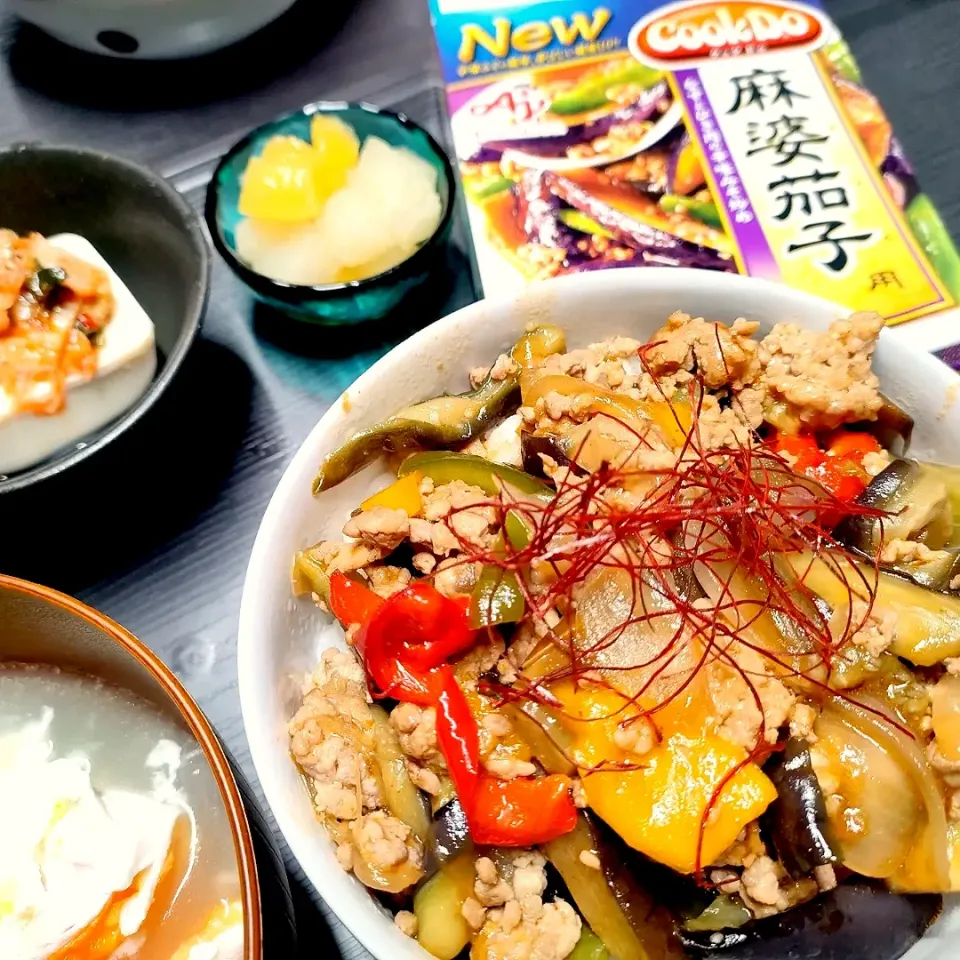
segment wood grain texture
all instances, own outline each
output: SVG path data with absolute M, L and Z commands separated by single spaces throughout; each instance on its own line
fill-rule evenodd
M 23 521 L 30 509 L 0 504 L 0 569 L 66 588 L 123 623 L 165 658 L 206 710 L 260 796 L 242 729 L 236 686 L 235 646 L 239 601 L 246 562 L 263 511 L 285 465 L 316 420 L 350 382 L 413 327 L 473 298 L 462 255 L 455 253 L 452 288 L 435 290 L 434 300 L 385 329 L 324 344 L 323 352 L 302 343 L 277 317 L 255 311 L 247 292 L 218 261 L 203 335 L 170 399 L 125 448 L 96 461 L 96 473 L 72 480 L 65 499 L 95 483 L 107 517 L 115 500 L 128 505 L 121 519 L 107 521 L 96 543 L 63 544 L 63 518 L 53 517 L 44 535 Z M 363 98 L 385 105 L 398 104 L 436 134 L 443 135 L 439 80 L 424 0 L 363 0 L 355 5 L 302 4 L 284 33 L 276 31 L 245 55 L 215 61 L 221 75 L 199 82 L 196 67 L 166 72 L 132 69 L 130 64 L 93 63 L 8 22 L 2 25 L 6 57 L 0 64 L 0 142 L 38 140 L 96 145 L 149 163 L 167 175 L 196 204 L 217 155 L 251 126 L 316 98 Z M 960 168 L 960 120 L 955 101 L 960 85 L 960 57 L 956 57 L 956 0 L 833 0 L 827 7 L 844 30 L 870 86 L 883 102 L 924 183 L 955 235 L 960 234 L 960 200 L 955 171 Z M 332 36 L 314 9 L 333 6 L 349 11 Z M 334 931 L 347 960 L 367 955 L 334 919 Z M 309 946 L 314 920 L 304 907 L 300 922 Z M 303 876 L 282 848 L 295 880 Z M 142 91 L 151 83 L 162 85 L 149 96 Z

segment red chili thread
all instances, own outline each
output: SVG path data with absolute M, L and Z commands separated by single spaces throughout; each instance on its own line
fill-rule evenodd
M 781 680 L 806 684 L 826 695 L 852 699 L 814 674 L 828 675 L 835 659 L 872 614 L 879 576 L 879 557 L 875 555 L 870 575 L 852 562 L 856 557 L 833 538 L 823 521 L 855 517 L 883 520 L 885 512 L 840 500 L 793 471 L 788 461 L 764 444 L 738 444 L 710 450 L 703 447 L 700 425 L 704 393 L 702 380 L 696 377 L 688 386 L 692 423 L 672 468 L 648 470 L 626 466 L 641 450 L 654 449 L 648 435 L 618 420 L 638 441 L 620 468 L 607 465 L 592 473 L 579 472 L 575 463 L 583 450 L 582 442 L 557 485 L 557 497 L 545 504 L 502 486 L 498 496 L 455 509 L 444 519 L 461 548 L 458 563 L 492 566 L 515 574 L 530 617 L 541 622 L 549 610 L 569 613 L 588 577 L 604 569 L 626 571 L 631 587 L 633 615 L 587 645 L 575 622 L 565 638 L 548 629 L 546 636 L 569 656 L 570 663 L 533 684 L 512 686 L 485 680 L 482 691 L 504 702 L 528 699 L 559 709 L 544 690 L 558 680 L 582 681 L 600 655 L 633 628 L 656 628 L 658 619 L 676 617 L 679 624 L 647 662 L 618 666 L 604 665 L 602 679 L 591 673 L 590 680 L 613 686 L 607 677 L 622 671 L 652 670 L 644 685 L 611 716 L 649 697 L 650 691 L 694 637 L 702 643 L 702 653 L 683 681 L 662 700 L 640 712 L 650 718 L 683 693 L 708 663 L 720 660 L 742 677 L 762 717 L 762 702 L 755 684 L 731 651 L 736 642 L 762 656 Z M 805 583 L 805 570 L 785 575 L 777 558 L 803 552 L 827 564 L 847 595 L 846 621 L 836 638 Z M 520 516 L 532 534 L 526 546 L 516 549 L 506 536 L 502 551 L 496 552 L 458 534 L 451 523 L 452 515 L 479 506 L 493 506 L 501 529 L 509 510 Z M 671 574 L 694 566 L 729 566 L 730 574 L 720 579 L 719 599 L 698 605 L 681 594 Z M 709 817 L 728 783 L 751 762 L 759 762 L 777 748 L 765 741 L 765 723 L 762 719 L 756 743 L 713 791 L 700 824 L 695 875 L 703 882 L 702 846 Z M 809 652 L 783 655 L 751 640 L 752 630 L 770 619 L 777 635 L 783 636 L 777 618 L 805 640 Z M 628 509 L 616 506 L 616 495 L 635 480 L 647 481 L 651 487 Z M 545 587 L 534 589 L 527 573 L 536 563 L 549 567 L 555 579 Z M 753 582 L 757 599 L 736 598 L 732 580 L 738 572 Z M 653 544 L 665 543 L 676 530 L 693 533 L 691 546 L 680 537 L 667 557 L 654 551 Z M 642 764 L 606 764 L 584 771 L 638 769 Z M 643 585 L 659 598 L 656 610 L 648 606 Z M 852 610 L 855 598 L 867 604 L 859 621 Z M 655 343 L 639 350 L 642 365 L 648 369 L 645 354 Z M 662 398 L 668 400 L 658 379 L 653 377 Z M 860 705 L 889 721 L 883 712 Z

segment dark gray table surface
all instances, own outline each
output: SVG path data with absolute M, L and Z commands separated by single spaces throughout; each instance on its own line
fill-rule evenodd
M 404 335 L 401 327 L 326 343 L 323 352 L 285 337 L 272 318 L 258 315 L 243 286 L 217 261 L 204 331 L 162 422 L 120 458 L 100 465 L 110 476 L 93 477 L 103 500 L 124 495 L 135 503 L 123 521 L 105 525 L 95 542 L 61 540 L 4 563 L 4 570 L 69 590 L 121 622 L 164 657 L 205 709 L 261 797 L 242 730 L 236 686 L 235 647 L 238 609 L 245 566 L 262 513 L 286 463 L 320 415 L 358 374 Z M 198 204 L 216 157 L 250 127 L 311 100 L 351 98 L 398 106 L 441 136 L 443 132 L 438 68 L 424 0 L 361 0 L 355 6 L 304 1 L 290 18 L 240 53 L 175 68 L 109 63 L 74 54 L 9 21 L 1 25 L 6 56 L 0 62 L 0 143 L 39 141 L 91 145 L 150 163 Z M 870 88 L 881 98 L 929 193 L 938 204 L 955 238 L 960 234 L 960 112 L 956 106 L 960 80 L 956 0 L 832 0 L 827 6 L 848 38 Z M 474 298 L 463 260 L 455 255 L 452 284 L 408 322 L 423 323 Z M 347 960 L 366 953 L 336 921 L 334 931 Z M 307 936 L 317 920 L 306 905 L 300 921 Z M 313 10 L 340 9 L 340 25 Z M 303 876 L 284 850 L 295 884 Z

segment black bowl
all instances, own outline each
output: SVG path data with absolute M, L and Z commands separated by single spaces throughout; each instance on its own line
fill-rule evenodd
M 135 423 L 151 407 L 175 375 L 197 333 L 206 302 L 210 268 L 210 252 L 200 219 L 184 199 L 159 175 L 132 162 L 93 150 L 28 144 L 0 151 L 0 226 L 23 234 L 34 230 L 47 236 L 70 231 L 88 238 L 126 284 L 154 323 L 158 355 L 157 371 L 152 384 L 132 408 L 111 423 L 31 468 L 0 478 L 0 494 L 8 494 L 45 480 L 92 456 Z

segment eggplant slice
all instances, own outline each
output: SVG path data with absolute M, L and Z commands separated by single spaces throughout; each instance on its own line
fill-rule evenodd
M 736 270 L 733 260 L 710 248 L 692 243 L 651 225 L 644 223 L 617 209 L 590 193 L 589 189 L 570 179 L 548 171 L 544 176 L 550 191 L 566 203 L 585 214 L 613 234 L 624 244 L 636 250 L 652 265 L 684 266 L 725 271 Z
M 960 546 L 951 542 L 954 534 L 953 508 L 946 485 L 934 469 L 910 459 L 899 458 L 892 462 L 874 478 L 856 501 L 859 505 L 886 511 L 886 516 L 881 519 L 867 516 L 848 517 L 835 532 L 839 540 L 872 562 L 881 543 L 895 539 L 918 540 L 939 553 L 929 560 L 900 561 L 894 564 L 883 564 L 884 568 L 931 590 L 947 592 L 951 582 L 960 572 Z
M 793 876 L 809 876 L 815 867 L 835 863 L 840 859 L 839 847 L 830 830 L 824 799 L 812 764 L 807 741 L 799 738 L 789 738 L 775 763 L 769 765 L 766 770 L 777 789 L 778 798 L 770 810 L 767 819 L 770 826 L 773 842 L 781 861 Z
M 919 940 L 941 912 L 943 899 L 938 895 L 897 895 L 880 883 L 859 879 L 847 883 L 783 914 L 749 923 L 735 930 L 693 933 L 681 931 L 681 938 L 689 956 L 706 960 L 833 960 L 898 960 Z

